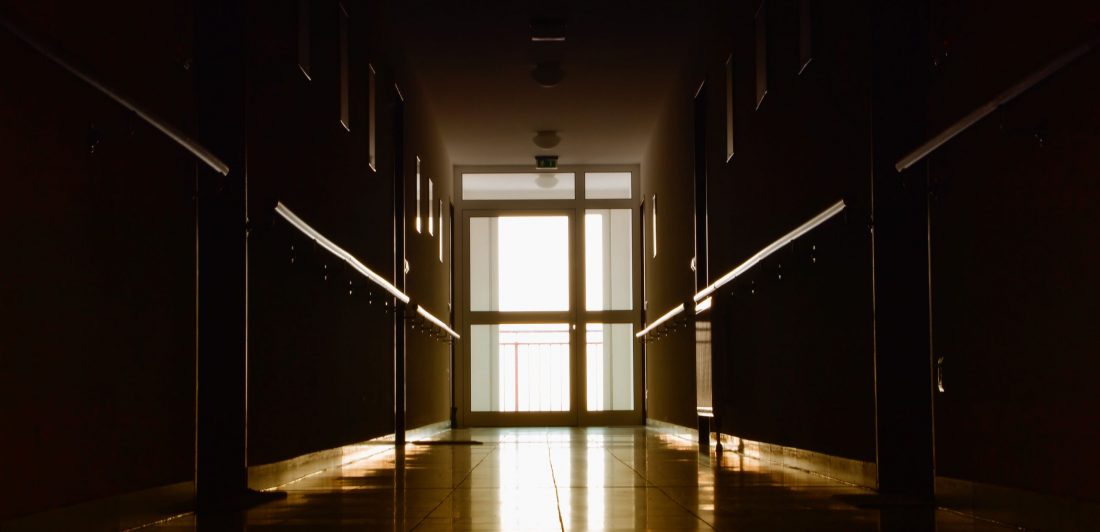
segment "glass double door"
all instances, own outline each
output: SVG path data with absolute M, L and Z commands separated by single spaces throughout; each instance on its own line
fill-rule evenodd
M 634 334 L 638 324 L 635 221 L 632 208 L 575 208 L 532 210 L 480 210 L 464 212 L 467 248 L 468 295 L 465 309 L 468 397 L 465 414 L 468 425 L 539 425 L 628 424 L 641 423 L 642 379 L 639 350 Z

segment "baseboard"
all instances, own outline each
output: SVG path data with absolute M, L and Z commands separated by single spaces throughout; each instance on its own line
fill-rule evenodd
M 646 418 L 646 426 L 675 437 L 689 441 L 694 443 L 698 443 L 698 430 L 671 423 L 650 418 Z
M 364 459 L 394 449 L 394 435 L 390 434 L 362 442 L 315 452 L 268 464 L 248 466 L 248 484 L 251 489 L 263 491 L 272 491 L 293 482 L 329 469 Z M 406 431 L 406 441 L 414 441 L 425 438 L 450 428 L 450 421 L 446 420 Z
M 935 483 L 937 503 L 946 508 L 981 518 L 1035 530 L 1082 531 L 1094 531 L 1100 529 L 1100 503 L 1076 500 L 1007 487 L 940 476 L 936 476 Z
M 194 507 L 195 485 L 192 480 L 104 498 L 41 512 L 0 523 L 0 530 L 7 532 L 75 530 L 98 530 L 111 531 L 126 530 L 161 521 L 192 511 Z
M 869 462 L 786 446 L 750 440 L 722 433 L 722 444 L 726 449 L 740 453 L 746 456 L 796 469 L 807 471 L 846 483 L 873 489 L 878 489 L 877 463 Z
M 746 456 L 787 467 L 807 471 L 850 484 L 877 490 L 877 467 L 875 463 L 835 456 L 807 450 L 750 440 L 726 434 L 721 434 L 723 448 L 727 451 L 737 452 Z M 691 442 L 698 442 L 698 430 L 658 420 L 646 419 L 647 426 Z M 717 440 L 712 434 L 709 439 L 711 449 L 715 449 Z

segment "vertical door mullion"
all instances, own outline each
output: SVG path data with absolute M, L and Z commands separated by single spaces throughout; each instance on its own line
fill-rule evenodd
M 580 425 L 587 404 L 586 397 L 587 384 L 584 347 L 586 339 L 585 335 L 584 308 L 584 237 L 583 203 L 585 182 L 584 171 L 577 171 L 575 177 L 574 208 L 572 218 L 572 256 L 570 261 L 573 277 L 571 298 L 572 302 L 573 318 L 571 326 L 573 330 L 571 356 L 571 364 L 574 369 L 571 384 L 574 400 L 572 405 L 574 425 Z

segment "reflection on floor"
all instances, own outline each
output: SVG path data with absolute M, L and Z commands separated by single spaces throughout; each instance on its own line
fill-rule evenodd
M 650 429 L 627 426 L 623 428 L 531 428 L 454 430 L 437 435 L 435 439 L 478 440 L 484 445 L 409 445 L 404 452 L 388 452 L 287 485 L 288 497 L 229 517 L 186 516 L 161 524 L 162 528 L 213 530 L 293 528 L 301 530 L 632 530 L 643 529 L 694 530 L 939 531 L 999 531 L 1008 529 L 932 508 L 869 508 L 851 504 L 872 493 L 808 473 L 726 453 L 720 461 L 698 453 L 693 443 Z

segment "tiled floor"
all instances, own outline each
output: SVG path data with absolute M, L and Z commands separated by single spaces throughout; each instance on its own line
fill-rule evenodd
M 636 529 L 772 531 L 794 530 L 833 531 L 998 531 L 1007 529 L 940 510 L 920 508 L 875 509 L 852 505 L 872 493 L 815 475 L 726 453 L 720 462 L 697 452 L 695 444 L 652 429 L 634 428 L 536 428 L 455 430 L 438 435 L 435 439 L 478 440 L 483 445 L 409 445 L 403 453 L 388 452 L 286 485 L 287 499 L 262 505 L 239 515 L 218 517 L 187 516 L 162 524 L 161 528 L 220 530 L 291 528 L 301 530 L 632 530 Z

